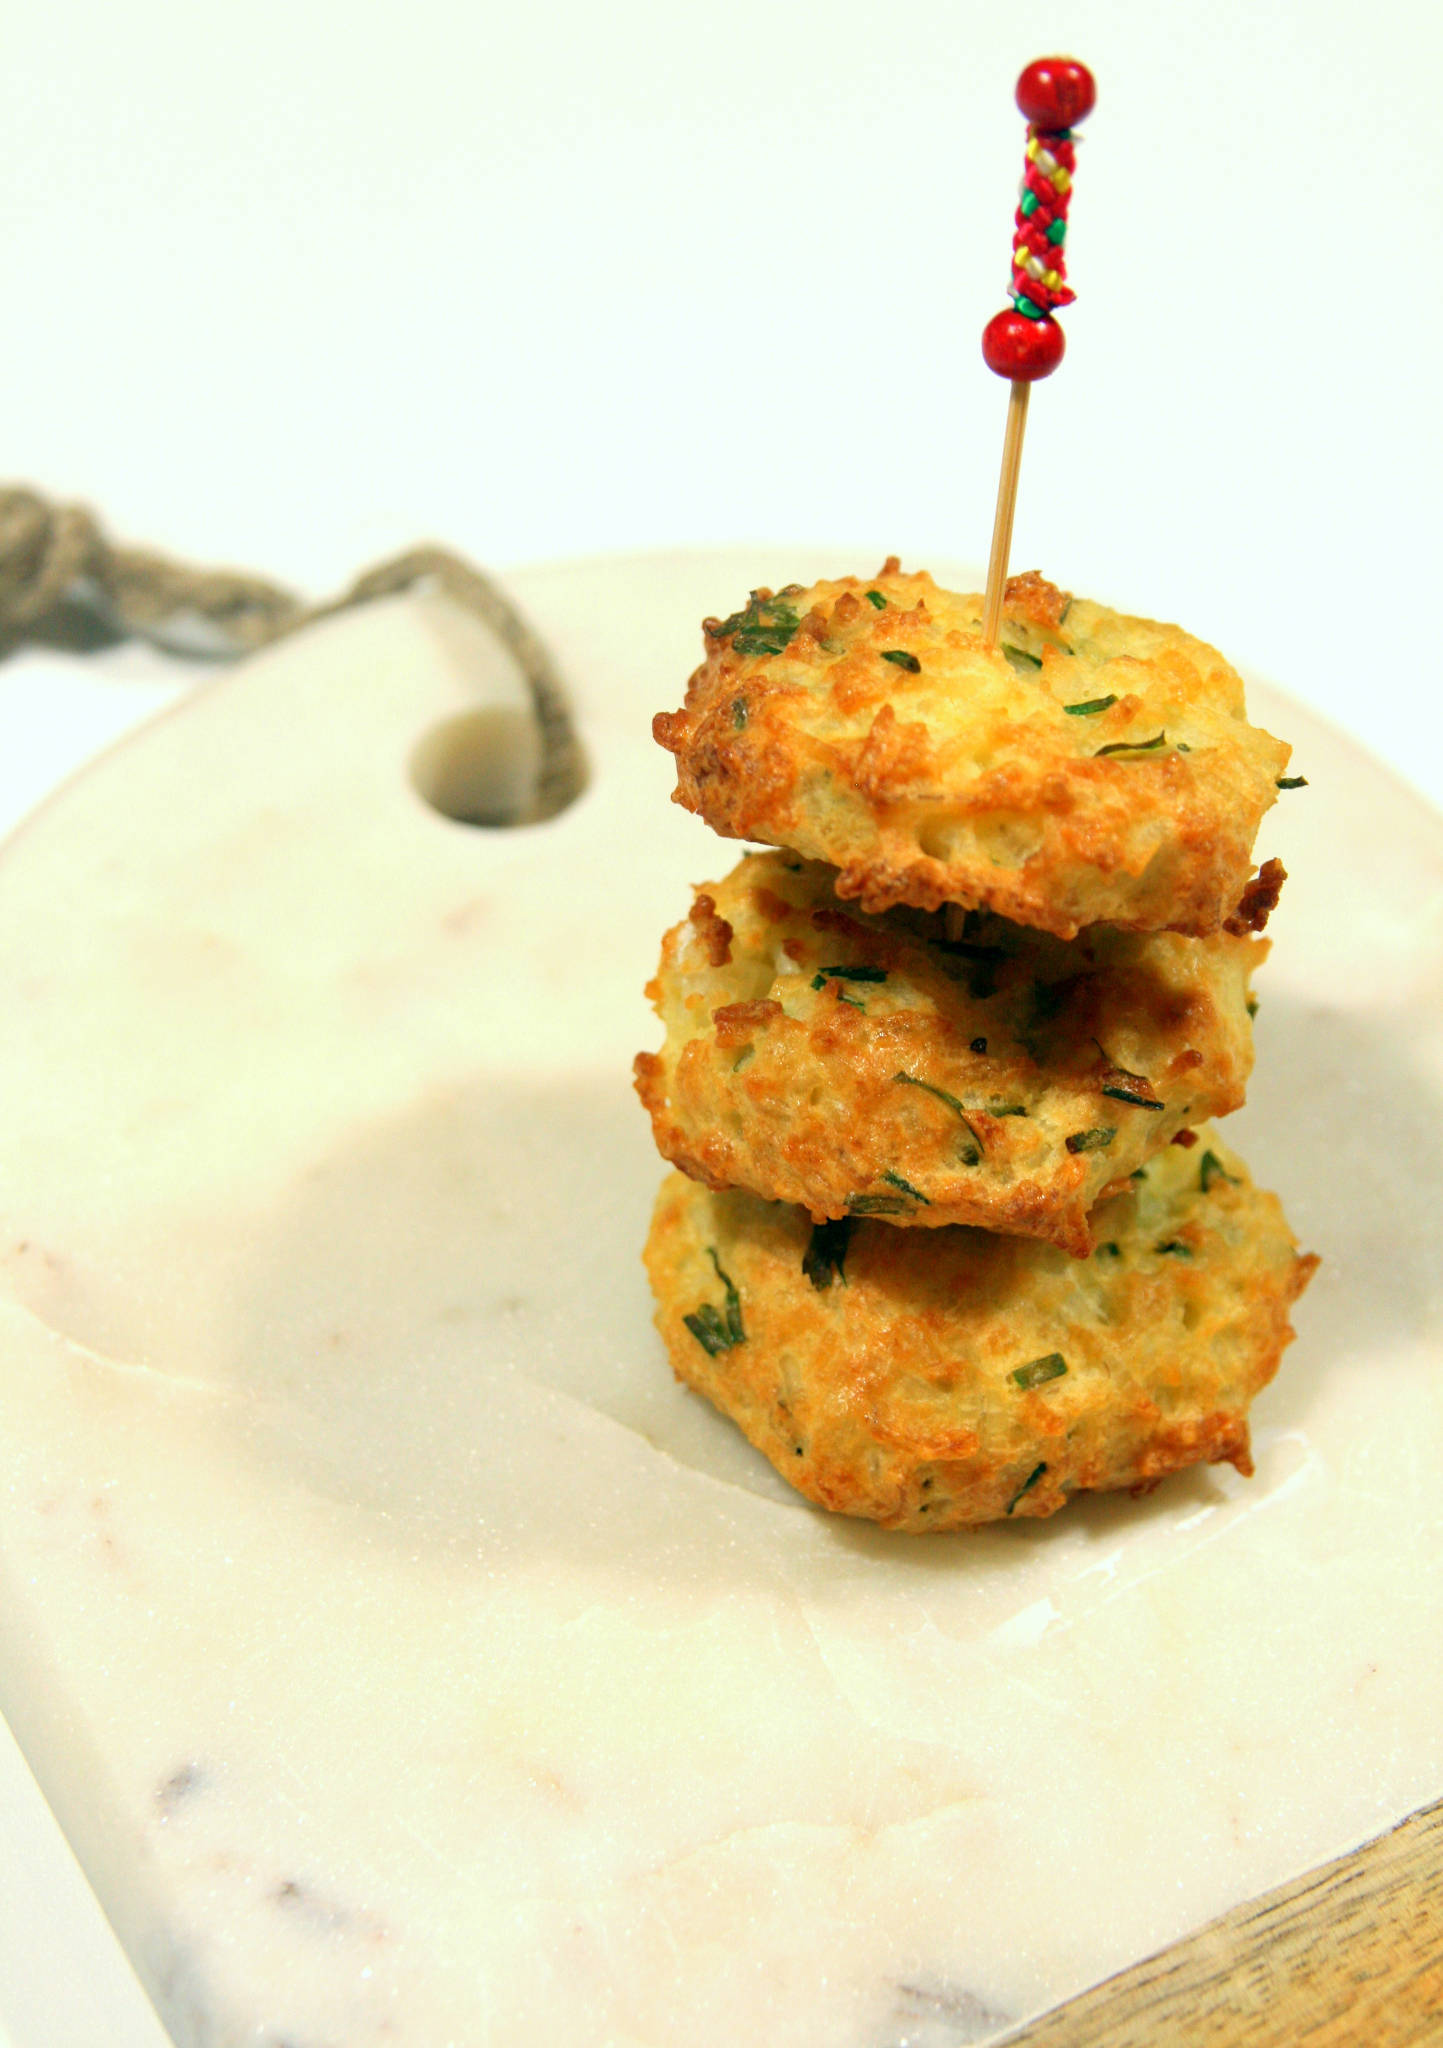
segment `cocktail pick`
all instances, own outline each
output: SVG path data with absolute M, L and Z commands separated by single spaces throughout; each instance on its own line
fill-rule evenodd
M 1070 58 L 1051 57 L 1035 60 L 1023 70 L 1016 86 L 1016 102 L 1029 123 L 1025 170 L 1015 220 L 1011 281 L 1012 304 L 989 321 L 982 338 L 983 359 L 996 374 L 1010 379 L 1010 396 L 983 614 L 983 642 L 989 648 L 997 642 L 1006 580 L 1030 385 L 1055 370 L 1064 355 L 1065 337 L 1052 315 L 1076 296 L 1065 284 L 1065 242 L 1075 160 L 1073 129 L 1095 105 L 1096 85 L 1088 68 Z

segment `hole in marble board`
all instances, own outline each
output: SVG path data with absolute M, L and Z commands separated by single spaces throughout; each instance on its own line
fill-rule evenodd
M 490 705 L 469 710 L 443 720 L 424 733 L 412 751 L 409 767 L 413 788 L 434 810 L 455 822 L 489 830 L 539 823 L 567 806 L 580 789 L 548 801 L 539 788 L 542 760 L 541 734 L 533 714 L 519 707 Z

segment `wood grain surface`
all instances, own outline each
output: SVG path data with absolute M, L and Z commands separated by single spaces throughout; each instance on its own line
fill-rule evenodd
M 1405 2048 L 1443 2040 L 1443 1800 L 1363 1847 L 1257 1900 L 1246 1903 L 1187 1938 L 1006 2037 L 1009 2048 L 1158 2048 L 1184 2042 L 1194 2048 L 1353 2048 Z

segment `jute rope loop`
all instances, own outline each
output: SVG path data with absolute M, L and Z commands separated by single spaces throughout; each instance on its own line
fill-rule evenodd
M 94 647 L 130 637 L 142 638 L 172 654 L 216 660 L 238 659 L 324 617 L 423 585 L 437 588 L 495 632 L 514 656 L 528 684 L 543 747 L 535 810 L 540 818 L 556 815 L 579 792 L 584 778 L 583 759 L 563 687 L 547 649 L 499 587 L 472 564 L 438 546 L 421 546 L 364 572 L 338 599 L 312 606 L 287 588 L 246 572 L 194 568 L 150 550 L 119 545 L 109 540 L 95 516 L 84 506 L 56 505 L 24 486 L 0 486 L 0 656 L 31 639 Z

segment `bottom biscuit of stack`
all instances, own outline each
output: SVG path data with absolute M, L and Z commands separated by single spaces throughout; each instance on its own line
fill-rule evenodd
M 1255 1187 L 1239 1158 L 1206 1131 L 1195 1148 L 1166 1147 L 1093 1214 L 1097 1248 L 1085 1260 L 1045 1243 L 956 1225 L 918 1231 L 862 1217 L 814 1225 L 805 1210 L 737 1190 L 715 1191 L 674 1172 L 661 1188 L 644 1257 L 658 1307 L 656 1319 L 677 1375 L 727 1415 L 790 1483 L 819 1505 L 905 1531 L 930 1532 L 1053 1513 L 1078 1491 L 1147 1490 L 1167 1474 L 1201 1462 L 1228 1462 L 1250 1473 L 1248 1405 L 1272 1377 L 1293 1333 L 1288 1314 L 1318 1262 L 1299 1252 L 1276 1197 Z

